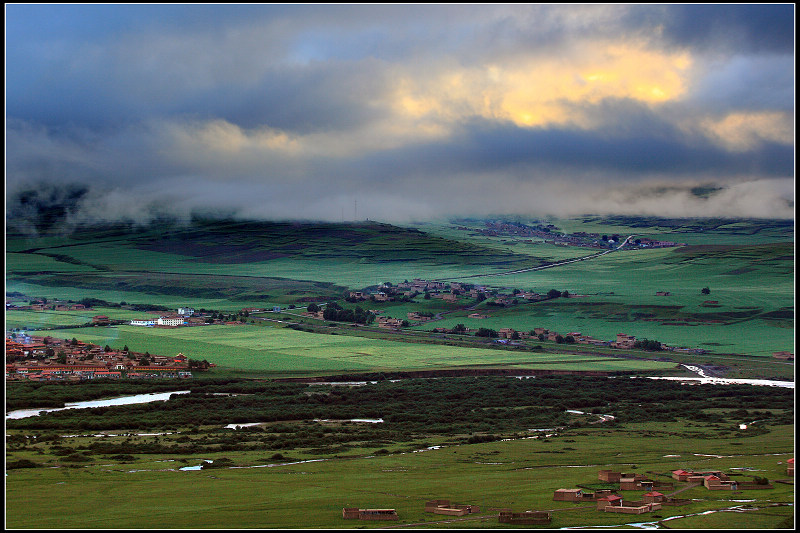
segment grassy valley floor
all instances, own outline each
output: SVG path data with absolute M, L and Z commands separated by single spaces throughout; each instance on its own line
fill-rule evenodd
M 768 529 L 792 526 L 794 485 L 774 482 L 768 490 L 712 491 L 699 487 L 679 494 L 692 503 L 639 516 L 597 512 L 594 505 L 552 501 L 553 490 L 598 484 L 598 469 L 657 473 L 656 479 L 667 480 L 666 474 L 677 468 L 740 470 L 743 480 L 754 474 L 774 480 L 785 479 L 785 461 L 793 455 L 793 428 L 777 426 L 760 435 L 705 439 L 701 427 L 694 428 L 696 437 L 686 439 L 683 428 L 660 424 L 611 429 L 567 430 L 556 437 L 475 444 L 452 445 L 416 453 L 409 451 L 386 455 L 338 456 L 302 463 L 268 460 L 268 452 L 206 454 L 192 457 L 167 455 L 136 459 L 126 464 L 107 459 L 88 466 L 77 465 L 9 471 L 6 481 L 6 527 L 26 529 L 78 528 L 96 529 L 203 528 L 384 528 L 388 523 L 342 520 L 342 507 L 395 508 L 400 519 L 391 526 L 412 525 L 435 528 L 509 528 L 497 522 L 497 509 L 551 511 L 553 519 L 549 527 L 608 527 L 669 519 L 668 528 L 709 528 Z M 457 520 L 423 511 L 426 500 L 442 498 L 480 506 L 480 513 Z M 179 467 L 199 465 L 203 460 L 223 457 L 231 458 L 238 467 L 182 472 Z M 641 492 L 623 491 L 624 499 L 640 499 Z M 749 512 L 729 512 L 721 510 L 742 507 Z

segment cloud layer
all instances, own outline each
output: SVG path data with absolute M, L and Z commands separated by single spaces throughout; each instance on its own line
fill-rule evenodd
M 76 218 L 141 220 L 166 209 L 180 215 L 211 210 L 267 218 L 407 220 L 451 215 L 620 213 L 677 216 L 794 217 L 794 5 L 606 5 L 404 6 L 7 5 L 7 215 L 22 213 L 11 204 L 21 190 L 86 190 L 69 211 Z M 706 199 L 691 195 L 691 188 L 703 184 L 720 188 Z

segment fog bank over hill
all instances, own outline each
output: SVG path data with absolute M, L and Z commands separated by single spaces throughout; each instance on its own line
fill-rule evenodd
M 224 216 L 257 220 L 310 220 L 340 222 L 368 219 L 396 223 L 466 216 L 515 215 L 534 217 L 548 216 L 567 217 L 591 213 L 601 215 L 633 215 L 686 218 L 699 217 L 792 219 L 794 215 L 793 182 L 788 180 L 763 180 L 723 186 L 689 184 L 682 186 L 649 186 L 634 184 L 621 188 L 581 186 L 560 181 L 539 186 L 498 183 L 474 197 L 450 194 L 445 190 L 425 195 L 399 190 L 393 194 L 356 190 L 352 194 L 318 198 L 300 191 L 276 197 L 262 197 L 252 190 L 230 187 L 225 195 L 212 188 L 204 191 L 197 187 L 168 187 L 154 191 L 110 190 L 77 184 L 58 186 L 42 184 L 8 193 L 6 207 L 6 220 L 9 227 L 31 233 L 44 229 L 58 227 L 67 232 L 76 225 L 110 222 L 121 222 L 145 225 L 159 218 L 187 220 L 194 215 Z

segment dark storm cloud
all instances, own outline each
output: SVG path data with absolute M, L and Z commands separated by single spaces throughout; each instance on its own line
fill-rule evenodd
M 559 173 L 572 172 L 581 176 L 592 170 L 616 174 L 620 180 L 635 180 L 648 175 L 669 173 L 677 179 L 694 177 L 703 174 L 725 173 L 729 177 L 759 175 L 781 177 L 793 174 L 794 152 L 792 145 L 764 141 L 756 148 L 734 154 L 698 133 L 685 132 L 643 106 L 627 101 L 604 101 L 601 105 L 585 107 L 581 110 L 603 125 L 602 131 L 573 128 L 524 128 L 509 122 L 499 123 L 482 119 L 469 121 L 460 127 L 458 136 L 439 142 L 431 142 L 375 154 L 367 158 L 361 171 L 366 172 L 369 168 L 382 169 L 374 175 L 390 181 L 405 173 L 414 174 L 427 170 L 443 173 L 488 172 L 493 169 L 559 169 Z
M 714 47 L 724 46 L 741 52 L 764 53 L 794 54 L 794 31 L 795 9 L 794 4 L 676 4 L 667 6 L 662 9 L 657 6 L 642 6 L 636 9 L 631 16 L 631 22 L 640 17 L 652 24 L 663 23 L 664 35 L 671 43 L 685 46 Z
M 303 68 L 284 66 L 272 68 L 255 85 L 248 87 L 220 87 L 186 99 L 175 105 L 173 112 L 184 115 L 198 115 L 198 109 L 208 118 L 221 118 L 245 128 L 251 128 L 264 125 L 296 133 L 348 129 L 381 117 L 382 111 L 364 106 L 364 100 L 381 94 L 386 91 L 388 81 L 381 67 L 368 61 L 359 63 L 341 62 L 326 62 Z

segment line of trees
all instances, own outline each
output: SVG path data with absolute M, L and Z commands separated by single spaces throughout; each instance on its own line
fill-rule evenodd
M 374 321 L 375 317 L 373 313 L 366 311 L 357 305 L 354 309 L 344 309 L 338 304 L 334 302 L 327 303 L 323 312 L 323 319 L 332 321 L 358 323 L 366 325 L 370 324 Z
M 634 348 L 641 349 L 647 351 L 662 351 L 662 342 L 654 340 L 649 340 L 645 338 L 634 342 Z

